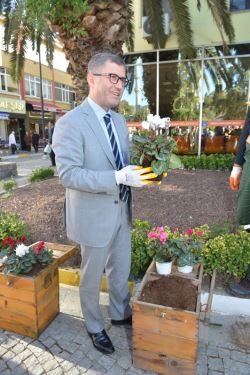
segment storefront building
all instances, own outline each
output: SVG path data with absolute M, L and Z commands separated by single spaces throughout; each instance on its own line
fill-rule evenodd
M 41 48 L 41 70 L 42 74 L 40 76 L 39 57 L 31 48 L 28 48 L 22 77 L 17 85 L 11 78 L 9 73 L 10 61 L 10 55 L 4 51 L 1 39 L 0 46 L 0 140 L 2 147 L 8 142 L 8 137 L 11 131 L 15 130 L 16 140 L 21 149 L 25 149 L 24 135 L 27 133 L 31 135 L 35 130 L 40 136 L 41 145 L 45 143 L 48 136 L 47 125 L 49 121 L 55 122 L 63 115 L 74 107 L 75 94 L 71 78 L 66 72 L 68 63 L 65 57 L 62 46 L 58 43 L 55 44 L 53 67 L 49 67 L 46 61 L 46 56 L 44 47 Z M 0 21 L 0 40 L 3 36 L 3 32 L 4 28 Z M 41 88 L 42 90 L 42 100 L 41 97 Z
M 126 62 L 131 83 L 126 90 L 121 105 L 121 109 L 129 121 L 133 123 L 144 120 L 148 113 L 158 114 L 162 117 L 170 117 L 172 124 L 171 134 L 178 138 L 179 153 L 192 153 L 235 152 L 241 128 L 245 120 L 250 102 L 250 41 L 249 37 L 250 3 L 246 1 L 231 1 L 229 5 L 232 13 L 232 19 L 236 35 L 235 42 L 225 51 L 208 9 L 204 3 L 200 14 L 196 8 L 196 1 L 192 0 L 189 3 L 196 50 L 196 59 L 183 59 L 179 51 L 174 28 L 171 21 L 171 14 L 165 19 L 170 20 L 166 31 L 169 35 L 165 49 L 153 50 L 150 41 L 150 37 L 144 28 L 143 2 L 134 2 L 135 14 L 135 53 L 126 53 Z M 167 0 L 162 0 L 165 4 Z

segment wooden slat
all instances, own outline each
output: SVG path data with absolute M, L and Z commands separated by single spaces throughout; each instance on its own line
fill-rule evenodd
M 4 329 L 5 330 L 14 332 L 22 335 L 27 336 L 34 338 L 36 338 L 38 337 L 37 328 L 36 326 L 28 325 L 24 325 L 23 323 L 19 323 L 17 324 L 11 320 L 3 319 L 0 314 L 0 328 Z
M 53 255 L 58 264 L 59 265 L 65 262 L 65 261 L 69 259 L 76 254 L 78 249 L 77 246 L 65 245 L 56 243 L 52 243 L 46 242 L 45 244 L 49 249 L 53 250 Z
M 145 304 L 133 303 L 133 328 L 135 331 L 140 330 L 148 331 L 156 334 L 157 333 L 161 335 L 174 335 L 185 338 L 189 339 L 193 339 L 197 338 L 198 322 L 196 314 L 182 310 L 178 310 L 170 308 L 162 307 L 155 305 L 154 306 Z
M 19 299 L 14 299 L 2 297 L 0 295 L 0 317 L 1 315 L 1 311 L 5 310 L 11 312 L 17 312 L 21 315 L 22 314 L 28 316 L 26 315 L 30 315 L 35 314 L 36 308 L 35 304 L 33 303 L 31 303 L 25 302 Z
M 45 310 L 41 311 L 41 312 L 38 316 L 38 333 L 40 334 L 50 323 L 59 313 L 59 300 L 58 298 L 54 298 L 49 305 L 49 306 L 50 307 Z M 45 312 L 46 310 L 46 314 Z
M 155 353 L 135 349 L 133 356 L 133 366 L 150 371 L 156 372 L 163 375 L 195 375 L 195 369 L 196 365 L 193 361 L 189 361 L 182 359 L 176 358 L 172 358 Z
M 172 335 L 161 335 L 149 332 L 137 330 L 133 332 L 133 348 L 143 350 L 150 352 L 177 358 L 184 359 L 191 361 L 196 361 L 197 353 L 197 340 L 186 339 L 184 338 Z

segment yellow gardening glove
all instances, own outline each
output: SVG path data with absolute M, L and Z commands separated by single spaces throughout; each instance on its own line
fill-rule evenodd
M 157 174 L 153 172 L 152 167 L 146 167 L 144 168 L 140 166 L 137 166 L 133 169 L 138 170 L 140 170 L 141 175 L 145 178 L 147 178 L 143 180 L 143 181 L 145 185 L 149 186 L 155 183 L 155 181 L 152 181 L 153 178 L 157 177 Z

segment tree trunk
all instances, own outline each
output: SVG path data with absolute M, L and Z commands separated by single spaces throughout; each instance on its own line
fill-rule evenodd
M 50 25 L 53 31 L 58 33 L 59 40 L 63 43 L 64 47 L 65 57 L 69 60 L 68 73 L 72 76 L 73 82 L 76 87 L 76 100 L 78 104 L 88 95 L 88 86 L 86 78 L 87 72 L 87 66 L 90 59 L 95 53 L 102 52 L 113 52 L 118 54 L 122 54 L 122 46 L 127 36 L 127 21 L 132 15 L 127 7 L 128 0 L 106 1 L 101 2 L 89 0 L 90 9 L 85 13 L 79 16 L 79 23 L 86 31 L 86 35 L 82 36 L 75 36 L 70 32 L 65 30 L 59 19 Z

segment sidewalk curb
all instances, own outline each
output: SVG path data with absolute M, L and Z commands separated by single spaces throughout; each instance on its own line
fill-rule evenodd
M 72 286 L 79 286 L 80 282 L 80 271 L 79 269 L 63 268 L 59 268 L 59 283 L 60 283 Z M 102 278 L 101 289 L 102 292 L 107 292 L 108 290 L 108 286 L 106 277 L 105 274 Z M 128 287 L 131 294 L 133 294 L 134 286 L 134 282 L 132 281 L 128 281 Z
M 212 312 L 228 315 L 235 315 L 250 316 L 250 299 L 244 299 L 235 297 L 228 295 L 219 294 L 215 292 L 213 295 Z M 79 268 L 59 268 L 59 283 L 72 286 L 79 286 L 80 282 L 80 272 Z M 208 291 L 202 291 L 201 296 L 201 303 L 202 307 L 201 309 L 203 312 L 207 304 L 208 296 Z M 108 286 L 105 274 L 102 279 L 101 288 L 101 292 L 108 292 Z M 128 281 L 128 288 L 132 296 L 135 288 L 135 283 L 132 281 Z

